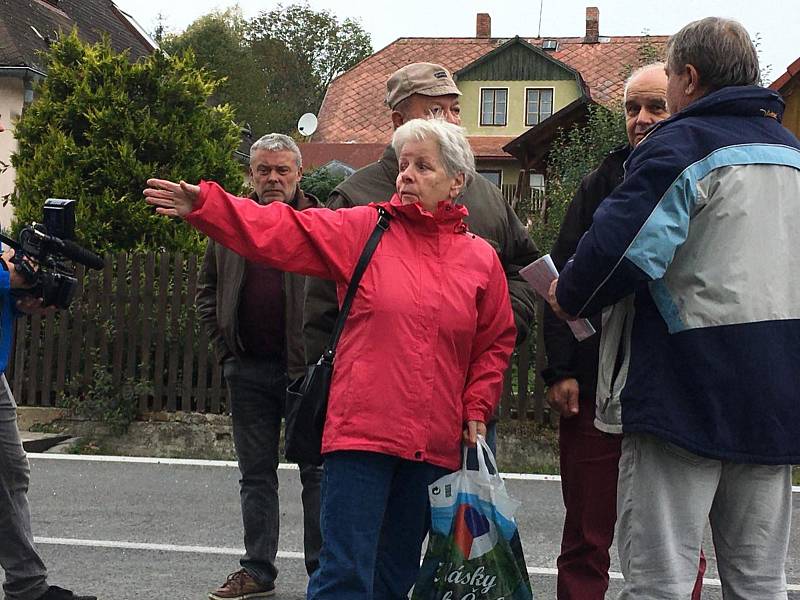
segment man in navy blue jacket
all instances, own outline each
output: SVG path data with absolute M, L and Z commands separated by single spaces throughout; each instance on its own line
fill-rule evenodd
M 606 376 L 611 394 L 620 395 L 624 438 L 619 470 L 618 518 L 621 565 L 626 581 L 621 598 L 672 599 L 691 595 L 706 519 L 710 519 L 725 598 L 786 599 L 785 565 L 791 516 L 791 464 L 800 460 L 800 288 L 794 278 L 800 270 L 800 255 L 792 244 L 800 225 L 800 142 L 779 123 L 785 105 L 777 94 L 758 86 L 758 56 L 746 30 L 733 20 L 708 18 L 689 24 L 669 40 L 667 51 L 667 101 L 672 117 L 657 124 L 626 161 L 625 181 L 597 209 L 592 225 L 551 290 L 551 307 L 563 318 L 588 316 L 611 304 L 622 317 L 615 348 L 600 351 L 617 353 Z

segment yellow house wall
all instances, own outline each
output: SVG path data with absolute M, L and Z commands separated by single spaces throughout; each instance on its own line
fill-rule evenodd
M 797 136 L 800 137 L 800 81 L 795 80 L 784 93 L 783 96 L 786 103 L 786 107 L 783 118 L 783 124 Z
M 476 169 L 480 171 L 484 170 L 497 171 L 501 171 L 502 175 L 502 185 L 517 184 L 520 168 L 519 162 L 515 161 L 511 162 L 507 161 L 485 161 L 479 159 L 476 163 Z
M 458 81 L 458 87 L 463 92 L 460 100 L 462 125 L 466 128 L 469 135 L 506 136 L 517 136 L 531 128 L 525 124 L 525 102 L 526 88 L 553 88 L 553 114 L 579 97 L 579 90 L 575 80 L 561 80 L 559 81 Z M 480 97 L 482 88 L 508 88 L 507 126 L 480 126 Z
M 10 158 L 11 154 L 17 150 L 17 143 L 13 132 L 14 124 L 22 113 L 24 88 L 22 78 L 0 77 L 0 117 L 7 131 L 0 133 L 0 161 L 10 166 L 0 175 L 0 198 L 12 192 L 14 188 L 15 176 L 15 171 L 10 165 Z M 0 227 L 7 230 L 10 226 L 13 212 L 10 203 L 3 207 L 0 201 Z

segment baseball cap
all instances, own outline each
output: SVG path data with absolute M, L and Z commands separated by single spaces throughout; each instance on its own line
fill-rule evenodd
M 392 110 L 403 100 L 414 94 L 419 94 L 427 96 L 440 96 L 452 94 L 461 95 L 450 74 L 443 66 L 431 63 L 412 63 L 401 68 L 394 72 L 387 82 L 387 91 L 385 102 Z

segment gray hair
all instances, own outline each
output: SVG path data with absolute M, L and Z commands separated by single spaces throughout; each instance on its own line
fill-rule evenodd
M 655 62 L 640 67 L 634 70 L 629 76 L 626 80 L 624 86 L 624 92 L 623 99 L 626 100 L 628 88 L 632 81 L 637 77 L 642 74 L 652 69 L 658 69 L 663 71 L 666 66 L 664 62 Z
M 292 138 L 286 135 L 277 133 L 270 133 L 263 136 L 253 143 L 250 149 L 250 160 L 252 161 L 255 153 L 260 150 L 273 151 L 290 151 L 295 155 L 296 163 L 298 168 L 302 167 L 302 156 L 298 146 Z
M 407 141 L 416 141 L 435 140 L 439 149 L 439 156 L 443 167 L 448 177 L 454 177 L 460 173 L 464 174 L 464 186 L 466 187 L 476 176 L 474 155 L 465 136 L 465 130 L 461 127 L 448 122 L 443 119 L 411 119 L 395 130 L 392 140 L 392 145 L 398 157 Z
M 735 20 L 716 17 L 708 17 L 685 25 L 679 32 L 669 38 L 667 45 L 667 63 L 670 73 L 676 72 L 691 63 L 698 71 L 701 86 L 712 91 L 728 86 L 749 85 L 758 85 L 760 77 L 758 55 L 750 36 L 743 26 Z

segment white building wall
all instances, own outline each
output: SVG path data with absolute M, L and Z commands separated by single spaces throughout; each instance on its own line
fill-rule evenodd
M 10 155 L 17 150 L 17 144 L 14 135 L 14 127 L 22 112 L 24 88 L 23 79 L 14 77 L 0 77 L 0 118 L 6 128 L 5 132 L 0 133 L 0 162 L 7 164 L 8 168 L 0 175 L 0 226 L 5 230 L 10 227 L 13 211 L 9 202 L 3 206 L 3 198 L 14 190 L 15 172 L 10 163 Z

